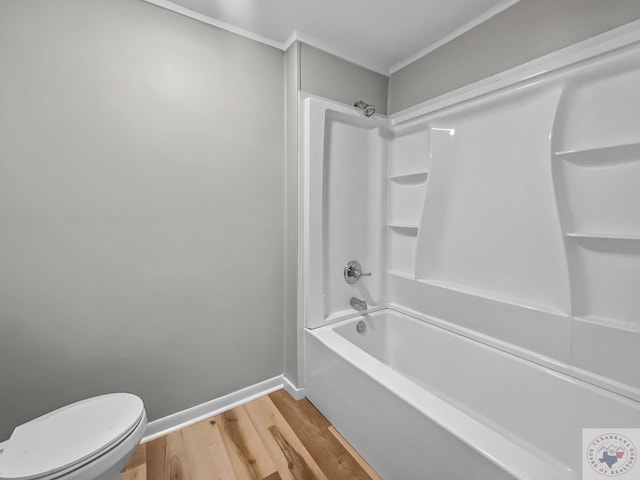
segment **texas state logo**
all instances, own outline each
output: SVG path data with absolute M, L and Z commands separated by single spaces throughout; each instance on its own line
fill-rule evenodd
M 583 480 L 589 480 L 607 477 L 616 477 L 626 480 L 635 480 L 640 479 L 640 467 L 636 466 L 638 453 L 636 447 L 640 433 L 640 429 L 611 429 L 607 430 L 597 429 L 583 429 Z

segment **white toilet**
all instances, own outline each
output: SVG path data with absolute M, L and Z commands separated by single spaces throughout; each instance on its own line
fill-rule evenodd
M 17 427 L 0 454 L 0 480 L 120 480 L 120 472 L 139 444 L 145 431 L 147 420 L 142 400 L 133 394 L 117 393 L 90 398 L 59 409 Z

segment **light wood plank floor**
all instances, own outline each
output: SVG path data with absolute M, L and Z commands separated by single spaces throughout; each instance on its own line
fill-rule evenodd
M 382 480 L 376 473 L 307 399 L 296 401 L 285 390 L 280 390 L 188 427 L 140 446 L 122 473 L 122 480 Z

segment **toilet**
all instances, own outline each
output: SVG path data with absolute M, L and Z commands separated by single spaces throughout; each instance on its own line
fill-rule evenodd
M 120 480 L 120 472 L 141 441 L 147 424 L 147 418 L 142 400 L 135 395 L 124 393 L 114 393 L 91 398 L 66 406 L 28 422 L 16 428 L 0 454 L 0 480 Z

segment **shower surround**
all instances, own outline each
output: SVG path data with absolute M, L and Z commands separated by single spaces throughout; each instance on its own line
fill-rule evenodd
M 635 93 L 640 81 L 640 26 L 635 23 L 394 115 L 365 118 L 361 110 L 309 95 L 301 95 L 301 253 L 300 342 L 304 344 L 305 383 L 307 395 L 385 478 L 467 478 L 471 470 L 477 478 L 580 478 L 582 427 L 640 428 L 640 244 L 640 97 Z M 344 265 L 355 259 L 372 275 L 349 285 L 343 278 Z M 462 461 L 438 462 L 426 450 L 440 446 Z M 351 296 L 366 301 L 370 309 L 362 317 L 350 307 Z M 548 432 L 552 441 L 536 435 L 527 422 Z M 381 438 L 395 439 L 393 451 L 381 447 Z M 359 319 L 369 326 L 363 334 L 355 331 Z M 528 392 L 517 399 L 513 388 Z M 617 411 L 614 417 L 603 415 L 602 411 Z

